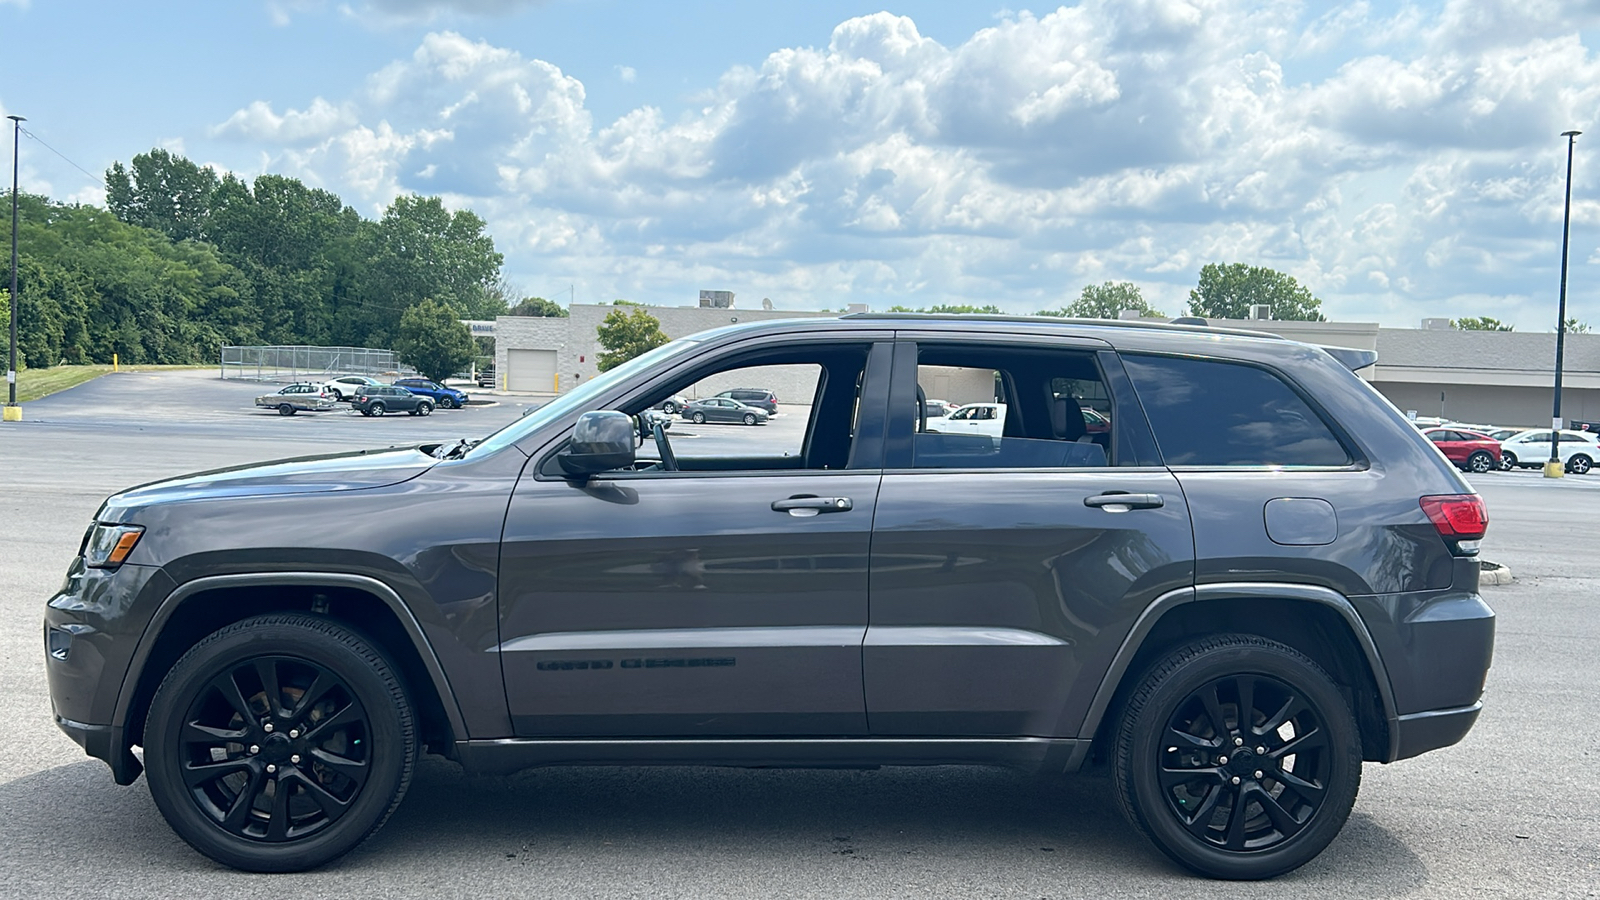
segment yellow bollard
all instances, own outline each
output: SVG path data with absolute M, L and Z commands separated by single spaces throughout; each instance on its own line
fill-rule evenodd
M 118 372 L 120 371 L 118 354 L 114 353 L 113 356 L 113 360 L 114 372 Z
M 0 421 L 11 422 L 19 422 L 23 420 L 22 411 L 22 406 L 19 404 L 6 404 L 3 408 L 3 415 L 0 415 Z
M 1563 463 L 1558 460 L 1556 461 L 1546 461 L 1543 469 L 1544 477 L 1549 478 L 1560 478 L 1564 477 L 1565 467 Z

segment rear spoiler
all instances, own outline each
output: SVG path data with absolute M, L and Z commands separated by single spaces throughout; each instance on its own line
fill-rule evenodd
M 1376 350 L 1369 350 L 1332 346 L 1320 346 L 1323 350 L 1332 356 L 1339 362 L 1352 371 L 1357 371 L 1375 363 L 1378 357 Z

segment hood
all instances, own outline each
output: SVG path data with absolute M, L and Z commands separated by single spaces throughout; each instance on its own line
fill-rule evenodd
M 128 510 L 158 503 L 222 498 L 361 490 L 394 485 L 416 477 L 437 463 L 437 459 L 417 446 L 394 448 L 288 459 L 197 473 L 134 487 L 113 496 L 103 505 L 98 521 L 115 521 L 117 517 L 105 515 L 114 508 Z

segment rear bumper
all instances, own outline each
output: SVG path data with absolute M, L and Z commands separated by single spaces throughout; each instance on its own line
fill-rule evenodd
M 1452 745 L 1460 741 L 1473 726 L 1482 708 L 1482 701 L 1466 707 L 1436 710 L 1403 715 L 1397 719 L 1398 749 L 1395 759 L 1410 758 L 1432 750 Z
M 133 754 L 123 736 L 123 730 L 116 726 L 87 724 L 56 715 L 55 720 L 58 727 L 75 742 L 81 746 L 87 755 L 106 762 L 112 771 L 115 782 L 120 785 L 130 785 L 142 771 L 142 765 Z

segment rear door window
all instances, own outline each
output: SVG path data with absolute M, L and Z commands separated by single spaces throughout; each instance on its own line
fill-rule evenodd
M 1264 368 L 1244 364 L 1188 358 L 1126 354 L 1122 360 L 1147 415 L 1167 466 L 1296 466 L 1341 467 L 1351 464 L 1351 455 L 1314 409 L 1278 375 Z

